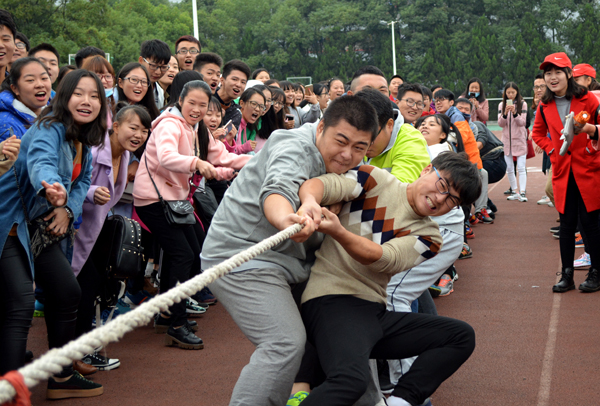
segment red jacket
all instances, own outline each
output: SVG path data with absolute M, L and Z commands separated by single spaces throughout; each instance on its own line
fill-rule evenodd
M 600 169 L 600 154 L 592 147 L 585 133 L 578 134 L 574 138 L 565 156 L 558 155 L 563 142 L 560 138 L 563 125 L 558 113 L 555 101 L 553 99 L 549 104 L 540 103 L 537 110 L 533 130 L 533 140 L 549 155 L 552 166 L 552 183 L 556 209 L 564 215 L 565 201 L 569 175 L 572 171 L 585 205 L 588 212 L 600 209 L 600 177 L 598 173 Z M 570 109 L 575 115 L 584 110 L 591 114 L 589 124 L 597 124 L 597 118 L 596 112 L 599 106 L 598 100 L 593 94 L 589 93 L 578 99 L 572 99 Z M 550 132 L 551 139 L 546 136 Z M 543 109 L 543 117 L 540 110 Z

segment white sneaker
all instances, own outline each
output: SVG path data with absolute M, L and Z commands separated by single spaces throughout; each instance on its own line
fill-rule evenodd
M 526 193 L 525 192 L 521 192 L 520 195 L 520 199 L 518 199 L 522 202 L 527 202 L 528 200 L 526 196 Z
M 541 199 L 537 201 L 537 204 L 540 205 L 546 205 L 551 202 L 549 198 L 548 197 L 544 195 Z
M 521 197 L 518 193 L 514 192 L 508 196 L 507 199 L 508 200 L 521 200 L 520 197 Z
M 99 350 L 94 353 L 84 356 L 82 360 L 85 363 L 93 366 L 97 368 L 101 371 L 106 371 L 118 368 L 120 365 L 120 359 L 111 359 L 100 354 Z

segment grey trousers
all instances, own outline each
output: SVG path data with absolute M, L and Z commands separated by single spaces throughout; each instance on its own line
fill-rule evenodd
M 280 270 L 276 268 L 262 268 L 229 274 L 219 279 L 210 285 L 210 289 L 223 305 L 241 330 L 256 347 L 248 364 L 244 367 L 236 384 L 229 405 L 232 406 L 280 406 L 285 405 L 290 395 L 295 377 L 299 369 L 305 346 L 306 332 L 297 306 L 292 294 L 292 289 Z
M 480 212 L 483 208 L 487 208 L 488 194 L 488 172 L 482 168 L 479 172 L 482 185 L 481 193 L 479 197 L 474 204 L 475 212 Z

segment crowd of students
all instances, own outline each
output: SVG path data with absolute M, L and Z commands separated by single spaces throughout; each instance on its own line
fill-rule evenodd
M 455 262 L 473 255 L 466 239 L 474 238 L 473 224 L 493 224 L 497 208 L 488 196 L 488 186 L 509 175 L 508 199 L 527 202 L 525 161 L 530 137 L 542 148 L 553 166 L 547 196 L 560 213 L 561 281 L 553 288 L 556 293 L 573 289 L 574 235 L 578 224 L 591 260 L 591 269 L 581 291 L 600 290 L 597 267 L 598 213 L 594 173 L 597 163 L 597 99 L 585 89 L 595 89 L 595 72 L 588 64 L 572 68 L 565 54 L 558 64 L 547 58 L 534 84 L 535 125 L 529 135 L 529 111 L 516 83 L 506 83 L 498 114 L 502 141 L 486 127 L 491 115 L 482 82 L 473 77 L 460 97 L 442 87 L 408 83 L 398 74 L 388 80 L 377 66 L 361 67 L 347 84 L 337 77 L 307 86 L 273 78 L 265 68 L 253 70 L 241 60 L 225 61 L 216 53 L 204 52 L 197 38 L 184 34 L 174 45 L 175 54 L 167 43 L 155 38 L 141 43 L 139 59 L 115 70 L 101 49 L 86 46 L 76 53 L 76 66 L 59 66 L 60 55 L 52 45 L 43 43 L 31 48 L 26 35 L 19 33 L 9 12 L 0 9 L 0 190 L 4 215 L 0 221 L 0 374 L 20 368 L 29 356 L 27 338 L 35 308 L 44 312 L 50 349 L 59 347 L 148 299 L 158 291 L 166 291 L 290 225 L 303 223 L 302 232 L 155 317 L 154 327 L 167 344 L 186 349 L 203 349 L 198 322 L 190 319 L 220 301 L 257 349 L 235 385 L 230 405 L 378 404 L 383 390 L 391 393 L 387 405 L 431 405 L 430 394 L 469 357 L 475 346 L 474 331 L 464 322 L 438 317 L 432 297 L 450 295 L 457 277 Z M 142 243 L 148 263 L 129 281 L 123 298 L 113 291 L 122 286 L 106 276 L 106 259 L 98 254 L 102 227 L 111 213 L 135 219 L 143 228 Z M 97 396 L 105 389 L 85 376 L 121 365 L 100 347 L 48 379 L 48 399 Z M 569 110 L 590 112 L 589 124 L 576 125 L 574 131 L 589 134 L 575 138 L 567 155 L 557 155 L 564 118 Z M 164 202 L 192 202 L 196 214 L 184 225 L 174 224 Z M 373 326 L 356 331 L 356 325 Z

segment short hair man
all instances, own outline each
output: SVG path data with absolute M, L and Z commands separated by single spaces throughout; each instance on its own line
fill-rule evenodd
M 221 69 L 223 65 L 223 60 L 217 53 L 204 52 L 206 53 L 200 53 L 196 58 L 192 69 L 203 75 L 204 80 L 211 88 L 213 94 L 217 91 L 221 76 Z
M 21 32 L 17 32 L 15 38 L 15 49 L 11 63 L 21 58 L 27 57 L 29 55 L 30 47 L 30 43 L 27 37 Z
M 249 66 L 240 60 L 231 60 L 224 65 L 221 79 L 221 86 L 215 94 L 221 103 L 225 111 L 222 122 L 222 125 L 226 124 L 230 119 L 237 129 L 239 129 L 242 116 L 239 106 L 233 101 L 240 97 L 245 88 L 251 73 Z
M 176 42 L 175 46 L 176 52 L 176 56 L 179 65 L 180 71 L 185 70 L 193 70 L 194 63 L 197 57 L 200 53 L 202 49 L 201 45 L 198 39 L 190 35 L 184 35 L 179 38 Z
M 319 224 L 319 231 L 327 235 L 316 256 L 302 300 L 301 314 L 305 323 L 308 341 L 316 347 L 327 380 L 311 392 L 302 403 L 306 405 L 354 404 L 364 393 L 370 379 L 369 358 L 401 359 L 418 355 L 410 374 L 401 377 L 386 404 L 408 406 L 421 404 L 468 359 L 475 347 L 475 331 L 467 324 L 457 320 L 424 314 L 386 311 L 386 287 L 392 275 L 417 265 L 437 255 L 442 241 L 437 224 L 428 216 L 445 214 L 461 203 L 470 204 L 479 193 L 480 185 L 476 168 L 462 155 L 449 152 L 438 155 L 423 171 L 418 180 L 406 185 L 384 170 L 366 164 L 343 174 L 328 174 L 307 181 L 301 187 L 299 193 L 303 209 L 324 217 Z M 318 212 L 319 206 L 342 202 L 346 201 L 338 217 L 325 208 Z
M 396 102 L 400 112 L 404 118 L 405 123 L 413 124 L 420 118 L 425 107 L 422 89 L 420 85 L 416 84 L 405 83 L 398 88 L 396 92 L 397 99 Z
M 423 111 L 422 116 L 425 116 L 435 114 L 435 111 L 431 108 L 431 104 L 433 100 L 433 95 L 431 91 L 428 87 L 421 85 L 421 89 L 423 93 L 423 99 L 425 106 L 424 110 Z
M 106 54 L 102 49 L 92 46 L 87 46 L 82 48 L 76 53 L 75 57 L 75 61 L 77 68 L 81 68 L 87 60 L 95 56 L 100 56 L 106 59 Z
M 165 105 L 164 90 L 157 83 L 166 73 L 169 68 L 169 64 L 171 56 L 171 52 L 169 46 L 163 41 L 156 39 L 144 41 L 141 46 L 138 62 L 148 69 L 150 76 L 150 90 L 154 92 L 154 97 L 156 105 L 159 110 Z
M 305 180 L 327 173 L 344 173 L 360 163 L 378 130 L 375 110 L 369 103 L 357 97 L 350 96 L 339 98 L 330 104 L 319 123 L 309 124 L 297 129 L 274 132 L 260 153 L 261 159 L 251 159 L 227 192 L 211 224 L 201 254 L 203 270 L 211 267 L 295 223 L 305 223 L 304 229 L 293 237 L 247 263 L 210 285 L 211 290 L 229 312 L 236 323 L 256 347 L 248 365 L 243 369 L 234 389 L 230 405 L 261 405 L 278 406 L 286 403 L 304 351 L 306 333 L 293 295 L 298 289 L 297 285 L 308 278 L 313 250 L 321 243 L 321 235 L 311 235 L 321 217 L 309 212 L 302 216 L 295 213 L 301 208 L 297 190 Z
M 392 76 L 389 82 L 389 84 L 390 100 L 395 102 L 399 97 L 398 96 L 398 88 L 402 85 L 404 84 L 404 80 L 401 76 L 396 74 L 396 75 Z
M 355 94 L 366 87 L 370 87 L 381 92 L 383 94 L 388 98 L 389 93 L 387 81 L 382 71 L 378 68 L 374 66 L 368 65 L 357 70 L 353 76 L 348 94 L 349 95 Z
M 6 76 L 8 66 L 12 60 L 15 49 L 15 37 L 17 33 L 17 28 L 12 16 L 9 12 L 3 9 L 0 9 L 0 53 L 4 53 L 4 56 L 0 57 L 0 83 L 2 83 Z
M 29 55 L 38 59 L 42 62 L 48 71 L 52 84 L 57 80 L 59 71 L 59 63 L 60 59 L 59 54 L 56 48 L 50 44 L 46 43 L 41 43 L 35 47 L 30 50 Z

